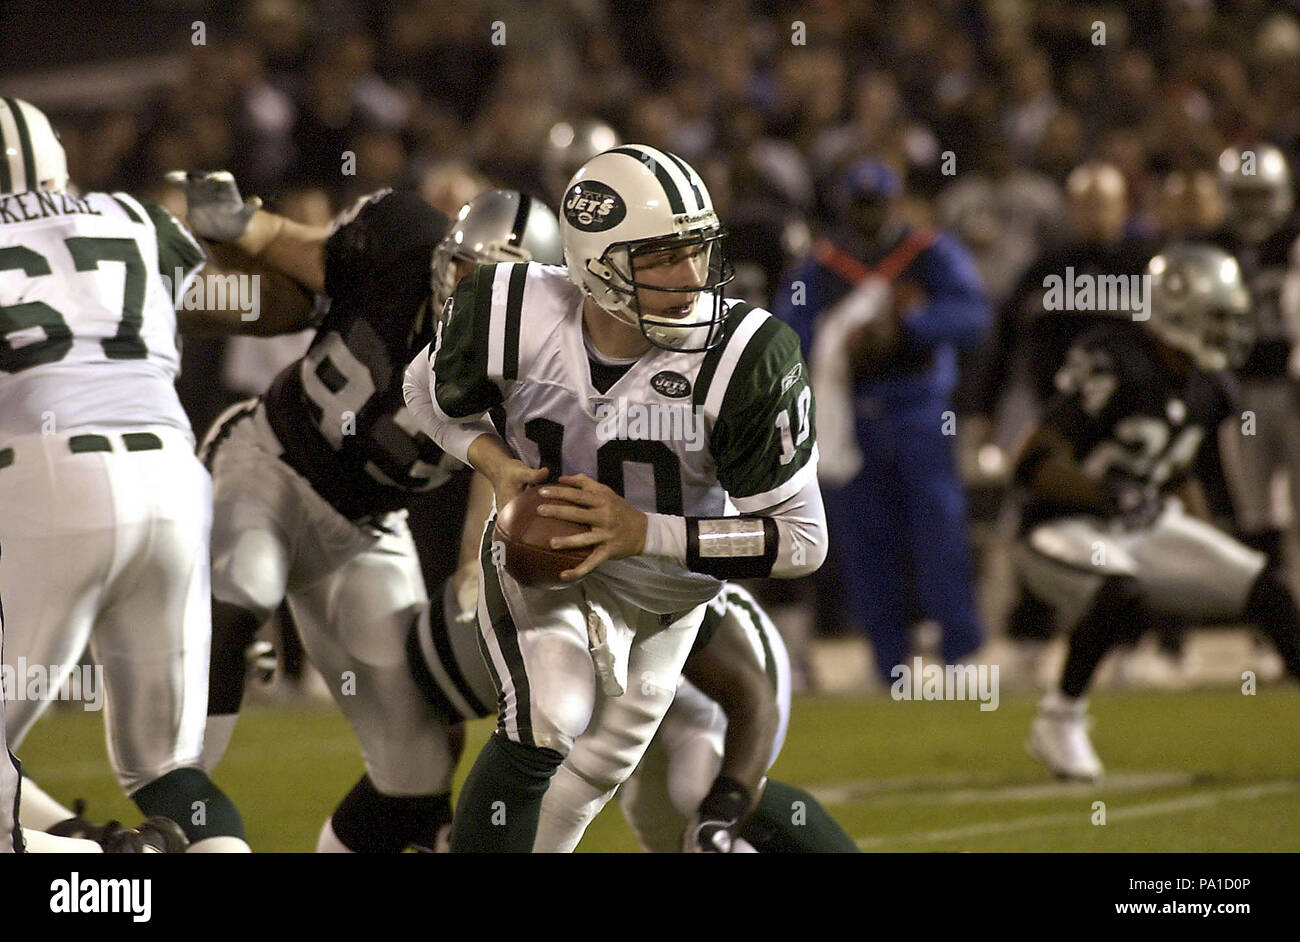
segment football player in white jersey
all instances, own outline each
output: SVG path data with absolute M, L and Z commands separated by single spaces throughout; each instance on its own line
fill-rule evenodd
M 575 174 L 563 203 L 561 224 L 566 266 L 484 265 L 457 287 L 433 345 L 407 371 L 406 402 L 440 446 L 487 476 L 500 508 L 527 486 L 550 480 L 542 495 L 567 503 L 543 504 L 542 513 L 591 525 L 591 530 L 555 545 L 591 549 L 584 562 L 564 575 L 574 584 L 558 590 L 524 588 L 495 564 L 490 551 L 480 557 L 479 624 L 500 704 L 498 728 L 480 754 L 462 793 L 452 828 L 452 851 L 531 851 L 550 779 L 568 754 L 581 761 L 562 803 L 566 821 L 579 830 L 635 768 L 671 701 L 706 604 L 729 578 L 802 576 L 817 569 L 825 555 L 825 519 L 817 483 L 812 394 L 794 333 L 764 311 L 721 295 L 731 275 L 722 244 L 725 235 L 700 176 L 676 156 L 642 145 L 625 145 L 595 156 Z M 486 415 L 497 406 L 504 411 L 504 438 Z M 605 747 L 576 753 L 574 743 L 584 736 Z
M 146 814 L 169 817 L 182 824 L 196 851 L 248 850 L 235 806 L 198 767 L 207 692 L 209 616 L 207 543 L 211 517 L 211 480 L 193 453 L 194 437 L 173 385 L 179 366 L 176 328 L 274 331 L 278 314 L 245 323 L 239 310 L 176 310 L 204 265 L 204 252 L 191 236 L 157 203 L 123 193 L 69 194 L 64 152 L 46 116 L 27 102 L 0 98 L 0 539 L 6 549 L 0 567 L 0 591 L 10 611 L 5 666 L 40 665 L 50 672 L 50 689 L 57 690 L 88 642 L 105 684 L 108 752 L 119 783 Z M 40 697 L 9 702 L 5 721 L 11 747 L 17 748 L 49 700 Z M 69 813 L 31 784 L 23 789 L 24 821 L 45 829 Z M 284 317 L 305 316 L 305 304 Z

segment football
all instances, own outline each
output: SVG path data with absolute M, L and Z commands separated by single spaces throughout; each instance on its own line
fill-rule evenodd
M 590 547 L 560 550 L 550 548 L 551 539 L 581 533 L 591 529 L 586 525 L 538 515 L 537 508 L 544 503 L 564 503 L 551 498 L 543 498 L 540 494 L 541 485 L 526 489 L 507 504 L 498 514 L 494 527 L 493 539 L 504 546 L 504 568 L 521 585 L 533 588 L 560 588 L 573 584 L 560 579 L 561 573 L 580 564 L 591 551 Z

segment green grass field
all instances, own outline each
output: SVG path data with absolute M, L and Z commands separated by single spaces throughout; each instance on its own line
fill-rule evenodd
M 1188 693 L 1102 693 L 1093 699 L 1094 742 L 1110 774 L 1101 786 L 1056 784 L 1022 747 L 1036 701 L 1031 696 L 1004 697 L 998 710 L 980 713 L 976 702 L 896 702 L 887 698 L 807 697 L 796 700 L 787 744 L 772 774 L 812 790 L 866 851 L 1300 851 L 1300 691 L 1282 685 L 1246 697 L 1234 688 Z M 322 821 L 359 775 L 362 767 L 352 732 L 332 706 L 250 708 L 241 720 L 232 746 L 216 776 L 244 814 L 250 841 L 258 851 L 310 851 Z M 27 770 L 57 798 L 88 798 L 90 817 L 135 822 L 140 816 L 109 776 L 99 714 L 53 711 L 31 734 L 20 753 Z M 580 851 L 632 851 L 638 848 L 613 802 L 589 829 Z M 486 721 L 472 725 L 457 785 L 490 727 Z M 1105 803 L 1106 826 L 1094 824 L 1096 801 Z

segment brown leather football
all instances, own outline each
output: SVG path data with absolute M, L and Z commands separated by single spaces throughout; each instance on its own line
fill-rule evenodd
M 575 583 L 560 580 L 561 572 L 578 566 L 592 552 L 590 547 L 560 550 L 552 549 L 549 542 L 552 538 L 569 536 L 588 531 L 588 525 L 537 515 L 537 507 L 544 503 L 559 504 L 565 501 L 540 497 L 540 485 L 526 488 L 499 512 L 494 526 L 493 539 L 504 545 L 504 568 L 520 584 L 533 588 L 561 588 Z

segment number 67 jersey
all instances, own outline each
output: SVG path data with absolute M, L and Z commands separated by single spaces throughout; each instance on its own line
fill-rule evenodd
M 441 331 L 432 377 L 423 353 L 407 376 L 432 387 L 432 406 L 451 419 L 466 419 L 502 406 L 506 416 L 504 439 L 521 460 L 557 475 L 583 473 L 616 491 L 641 512 L 693 517 L 761 514 L 792 496 L 816 475 L 813 397 L 794 332 L 765 311 L 731 300 L 721 343 L 706 353 L 682 353 L 655 347 L 632 362 L 611 365 L 588 347 L 583 326 L 583 296 L 562 267 L 529 264 L 483 266 L 460 283 Z M 713 597 L 721 584 L 711 576 L 691 571 L 663 557 L 642 555 L 603 564 L 591 577 L 648 612 L 682 612 Z M 699 304 L 712 304 L 712 297 L 701 294 Z
M 117 428 L 164 425 L 190 433 L 190 426 L 173 387 L 179 364 L 175 307 L 203 263 L 203 251 L 164 209 L 149 200 L 123 194 L 91 193 L 79 198 L 60 192 L 29 192 L 0 195 L 0 437 L 10 438 L 78 427 Z

